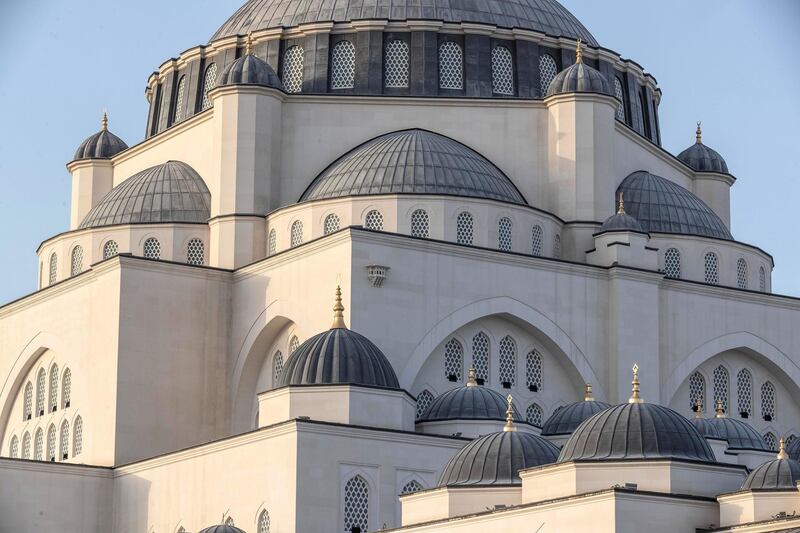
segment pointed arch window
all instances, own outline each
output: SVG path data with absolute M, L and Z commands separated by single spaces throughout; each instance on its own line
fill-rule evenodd
M 456 236 L 458 244 L 469 245 L 473 245 L 473 218 L 471 214 L 465 211 L 460 213 L 457 218 Z
M 553 257 L 559 260 L 562 256 L 562 250 L 561 237 L 558 233 L 554 236 L 553 253 Z
M 273 386 L 275 388 L 280 381 L 284 364 L 283 356 L 281 351 L 277 351 L 273 358 Z
M 463 88 L 463 52 L 461 47 L 458 43 L 450 41 L 444 41 L 439 46 L 439 85 L 440 89 L 444 89 L 459 90 Z
M 365 228 L 372 230 L 383 231 L 383 222 L 384 222 L 382 214 L 376 210 L 370 210 L 366 215 L 364 225 Z
M 513 224 L 510 218 L 506 217 L 502 217 L 498 223 L 498 249 L 502 251 L 511 251 L 513 243 Z
M 71 265 L 70 272 L 71 276 L 75 276 L 79 274 L 83 271 L 83 249 L 79 244 L 72 249 L 71 256 Z
M 509 388 L 515 384 L 516 362 L 517 349 L 515 340 L 510 336 L 507 335 L 500 340 L 499 345 L 499 376 L 501 385 L 505 388 Z
M 388 88 L 405 88 L 409 87 L 409 46 L 404 40 L 392 40 L 387 44 L 385 54 L 385 86 Z
M 58 405 L 58 392 L 59 370 L 57 365 L 53 364 L 50 369 L 49 390 L 49 411 L 53 412 L 57 411 Z
M 303 83 L 304 57 L 304 49 L 299 46 L 291 46 L 285 50 L 282 73 L 282 81 L 284 88 L 287 93 L 297 93 L 301 92 Z
M 543 240 L 543 231 L 541 225 L 534 225 L 532 228 L 532 256 L 542 256 Z
M 40 427 L 36 432 L 34 442 L 34 460 L 43 460 L 44 454 L 44 435 L 43 431 Z
M 69 457 L 69 424 L 67 420 L 64 420 L 61 425 L 60 436 L 60 460 L 67 460 Z
M 417 209 L 412 213 L 411 220 L 411 235 L 415 237 L 424 238 L 429 238 L 429 217 L 427 212 L 422 209 Z
M 704 376 L 698 372 L 693 372 L 689 378 L 689 406 L 693 411 L 696 410 L 697 402 L 700 402 L 703 411 L 706 411 L 706 403 L 705 399 L 706 385 Z
M 324 235 L 327 235 L 337 231 L 340 229 L 340 221 L 339 217 L 335 214 L 330 214 L 325 217 L 323 227 Z
M 417 395 L 416 408 L 416 419 L 419 420 L 427 408 L 434 399 L 434 397 L 432 393 L 426 389 Z
M 12 458 L 18 458 L 19 454 L 19 442 L 18 438 L 15 434 L 11 440 L 9 448 L 9 456 Z
M 534 349 L 527 354 L 526 361 L 526 383 L 529 390 L 533 392 L 540 392 L 542 389 L 543 381 L 542 356 L 538 350 Z
M 302 221 L 297 220 L 292 223 L 290 233 L 290 243 L 291 247 L 297 247 L 303 243 L 303 225 Z
M 22 443 L 21 459 L 31 459 L 31 437 L 29 432 L 25 432 L 23 436 Z
M 23 413 L 23 421 L 31 420 L 32 416 L 33 392 L 33 387 L 32 382 L 28 381 L 25 386 L 24 392 Z
M 351 89 L 354 87 L 355 67 L 355 48 L 352 42 L 347 40 L 343 40 L 336 43 L 333 48 L 331 56 L 331 72 L 330 76 L 331 82 L 331 89 Z
M 762 265 L 759 269 L 759 290 L 762 292 L 766 292 L 766 273 L 765 269 Z
M 184 117 L 184 106 L 185 92 L 186 76 L 184 75 L 179 80 L 176 92 L 176 97 L 173 117 L 174 115 L 173 123 L 177 123 L 182 121 Z
M 275 229 L 271 229 L 269 233 L 268 242 L 268 256 L 274 255 L 277 251 L 277 238 Z
M 618 101 L 619 101 L 616 112 L 616 118 L 624 123 L 626 118 L 625 113 L 625 101 L 624 96 L 623 85 L 621 81 L 618 77 L 614 77 L 614 85 L 615 95 Z
M 297 349 L 299 346 L 299 340 L 297 336 L 292 336 L 292 337 L 289 344 L 289 353 L 290 355 L 294 353 Z
M 455 339 L 451 339 L 445 346 L 445 377 L 452 382 L 456 382 L 461 379 L 463 372 L 463 348 L 460 342 Z
M 557 73 L 558 68 L 555 60 L 550 54 L 542 54 L 539 59 L 540 85 L 540 92 L 542 97 L 546 96 L 550 85 Z
M 194 265 L 204 265 L 204 244 L 202 240 L 198 238 L 191 238 L 187 244 L 187 264 Z
M 403 486 L 400 494 L 402 495 L 414 493 L 423 490 L 423 487 L 421 483 L 415 480 L 411 480 Z
M 68 367 L 64 372 L 62 379 L 62 408 L 65 409 L 71 406 L 71 371 Z
M 538 427 L 542 427 L 543 423 L 543 410 L 538 404 L 534 403 L 527 408 L 526 413 L 526 420 L 528 423 Z
M 748 270 L 747 263 L 744 258 L 739 258 L 737 261 L 737 287 L 741 289 L 748 289 Z
M 488 335 L 481 331 L 474 336 L 472 340 L 472 365 L 476 373 L 476 381 L 481 385 L 488 381 L 489 377 L 490 342 Z
M 82 452 L 82 443 L 83 427 L 82 416 L 77 416 L 74 423 L 73 434 L 73 456 L 79 456 Z
M 776 400 L 775 387 L 770 381 L 766 381 L 761 388 L 761 411 L 763 420 L 768 421 L 774 421 L 776 418 Z
M 209 92 L 215 88 L 217 84 L 217 78 L 218 68 L 216 63 L 211 63 L 205 70 L 203 85 L 203 90 L 201 104 L 201 111 L 204 111 L 212 106 L 212 102 L 209 96 Z
M 160 259 L 161 246 L 159 240 L 152 237 L 145 240 L 143 246 L 143 257 L 150 259 Z
M 56 428 L 54 424 L 50 424 L 47 434 L 47 460 L 52 462 L 56 460 Z
M 495 46 L 492 50 L 491 56 L 492 74 L 492 89 L 495 94 L 506 95 L 514 95 L 514 78 L 512 54 L 509 49 L 504 46 Z
M 109 240 L 104 244 L 103 249 L 103 260 L 108 259 L 117 255 L 118 255 L 118 243 L 114 240 Z
M 344 532 L 349 533 L 355 530 L 366 533 L 369 526 L 369 488 L 367 483 L 361 476 L 357 475 L 348 480 L 345 485 L 344 492 L 344 507 L 343 511 L 344 523 Z
M 709 284 L 718 285 L 719 283 L 719 275 L 718 271 L 719 265 L 719 260 L 717 254 L 713 252 L 707 252 L 704 257 L 705 275 L 705 282 Z
M 742 418 L 749 418 L 752 412 L 752 376 L 748 369 L 741 369 L 737 375 L 737 400 L 738 412 Z
M 37 383 L 36 412 L 37 416 L 43 416 L 45 413 L 45 386 L 46 378 L 44 369 L 40 369 L 38 373 L 37 379 Z
M 718 401 L 722 402 L 722 406 L 726 413 L 729 412 L 729 375 L 728 371 L 725 367 L 721 365 L 714 369 L 713 376 L 714 404 L 715 406 Z
M 778 440 L 772 432 L 768 432 L 763 435 L 763 439 L 768 446 L 771 451 L 777 451 L 778 445 Z
M 258 522 L 258 533 L 270 533 L 270 518 L 269 514 L 267 510 L 263 510 L 259 515 Z
M 57 253 L 52 253 L 49 260 L 49 285 L 55 284 L 57 280 Z
M 681 279 L 681 255 L 679 250 L 675 248 L 670 248 L 665 251 L 664 268 L 664 273 L 665 277 L 673 279 Z

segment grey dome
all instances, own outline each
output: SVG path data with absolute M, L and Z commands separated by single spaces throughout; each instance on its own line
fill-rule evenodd
M 364 143 L 341 157 L 327 168 L 314 180 L 301 197 L 300 202 L 342 197 L 384 194 L 422 194 L 462 196 L 498 200 L 518 204 L 527 204 L 517 188 L 495 165 L 473 150 L 454 140 L 432 132 L 416 129 L 410 129 L 382 135 Z
M 271 66 L 261 59 L 251 54 L 245 54 L 237 59 L 225 69 L 220 80 L 220 85 L 257 85 L 277 88 L 282 90 L 283 86 L 281 81 Z
M 215 525 L 206 528 L 200 531 L 200 533 L 245 533 L 243 530 L 233 526 L 227 525 Z
M 465 420 L 506 420 L 506 412 L 508 405 L 505 398 L 498 392 L 483 386 L 466 384 L 467 385 L 450 390 L 435 398 L 421 415 L 417 422 L 425 422 L 460 419 Z M 515 406 L 512 406 L 514 421 L 521 421 L 522 419 Z
M 597 46 L 597 42 L 585 27 L 566 9 L 555 0 L 505 0 L 498 2 L 487 0 L 432 0 L 424 2 L 409 0 L 397 0 L 393 2 L 375 2 L 323 0 L 312 2 L 301 0 L 249 0 L 224 23 L 213 36 L 211 40 L 238 35 L 244 35 L 252 31 L 280 27 L 292 27 L 303 23 L 322 22 L 343 22 L 361 19 L 384 19 L 392 21 L 417 20 L 432 20 L 457 23 L 466 22 L 490 24 L 503 28 L 516 28 L 536 31 L 554 36 L 575 39 L 580 38 L 589 45 Z
M 789 457 L 797 461 L 800 461 L 800 438 L 794 438 L 786 447 L 786 451 Z
M 772 451 L 761 435 L 752 427 L 746 423 L 735 419 L 724 417 L 716 417 L 708 420 L 719 434 L 719 438 L 726 440 L 730 449 L 744 449 L 764 451 Z
M 206 223 L 210 215 L 211 194 L 203 180 L 191 166 L 179 161 L 170 161 L 142 171 L 127 179 L 115 187 L 94 207 L 87 214 L 79 226 L 79 229 L 121 224 L 148 223 Z
M 558 73 L 553 79 L 550 84 L 547 91 L 547 96 L 552 96 L 557 94 L 581 92 L 586 93 L 596 93 L 614 96 L 613 92 L 607 78 L 597 70 L 581 61 L 579 61 Z
M 680 153 L 677 158 L 694 170 L 700 172 L 708 172 L 729 173 L 728 167 L 725 161 L 719 153 L 702 143 L 702 134 L 699 122 L 696 133 L 696 142 L 691 146 Z
M 733 237 L 724 223 L 708 205 L 690 191 L 662 177 L 642 171 L 637 171 L 625 178 L 617 189 L 617 195 L 624 193 L 626 212 L 635 218 L 647 233 L 674 233 L 701 236 L 733 241 Z
M 617 213 L 608 218 L 601 226 L 599 233 L 611 231 L 628 231 L 645 232 L 638 220 L 624 212 L 620 213 Z
M 758 466 L 749 474 L 742 486 L 742 490 L 797 490 L 797 481 L 800 481 L 800 462 L 794 460 L 789 458 L 775 459 Z
M 615 406 L 600 412 L 583 422 L 574 432 L 562 448 L 558 463 L 585 460 L 645 459 L 666 458 L 714 462 L 716 457 L 706 441 L 689 421 L 677 412 L 661 405 L 644 403 L 628 403 Z
M 709 419 L 702 417 L 694 417 L 689 419 L 690 422 L 704 438 L 711 438 L 720 439 L 721 437 L 716 427 Z
M 486 435 L 470 442 L 448 461 L 443 470 L 437 486 L 509 485 L 522 483 L 518 473 L 521 470 L 555 462 L 558 455 L 558 449 L 546 439 L 529 433 L 513 431 L 505 431 Z
M 82 142 L 76 151 L 73 160 L 88 159 L 108 159 L 129 148 L 128 146 L 122 139 L 107 130 L 107 119 L 104 114 L 102 130 L 92 135 Z
M 556 410 L 544 423 L 541 434 L 545 436 L 567 435 L 573 433 L 578 426 L 586 420 L 597 413 L 611 407 L 610 404 L 598 401 L 580 401 L 562 407 Z

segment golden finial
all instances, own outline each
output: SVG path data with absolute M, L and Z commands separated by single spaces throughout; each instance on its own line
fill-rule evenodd
M 577 40 L 576 51 L 576 63 L 582 63 L 582 42 L 580 38 Z
M 584 401 L 595 401 L 594 396 L 593 398 L 592 386 L 590 383 L 586 383 L 585 386 L 585 394 Z
M 346 325 L 344 321 L 344 314 L 343 316 L 344 307 L 342 303 L 341 292 L 340 286 L 337 285 L 336 292 L 336 299 L 334 307 L 334 319 L 332 324 L 331 329 L 347 329 Z
M 504 427 L 504 432 L 508 432 L 517 431 L 517 429 L 513 423 L 514 412 L 513 407 L 513 397 L 509 394 L 507 398 L 508 406 L 506 413 L 506 423 Z
M 620 192 L 619 199 L 618 209 L 617 214 L 625 214 L 624 200 L 623 196 L 625 192 Z
M 785 449 L 785 439 L 781 436 L 779 443 L 779 451 L 777 455 L 777 459 L 782 460 L 787 458 L 787 455 Z
M 696 144 L 701 144 L 702 142 L 702 138 L 701 121 L 697 121 L 696 138 Z
M 695 402 L 695 418 L 699 419 L 703 418 L 702 413 L 702 400 L 698 397 Z
M 716 418 L 724 418 L 726 417 L 725 412 L 722 401 L 720 399 L 716 400 L 715 408 Z
M 108 129 L 108 119 L 106 111 L 103 111 L 102 119 L 101 121 L 102 131 L 107 131 Z
M 638 374 L 639 368 L 638 364 L 634 364 L 632 369 L 633 373 L 632 388 L 632 394 L 629 400 L 629 403 L 644 403 L 644 400 L 640 396 L 640 384 Z
M 465 386 L 472 387 L 478 386 L 476 378 L 476 373 L 475 369 L 471 367 L 468 371 L 468 378 L 467 385 Z
M 252 37 L 252 31 L 247 34 L 247 36 L 245 44 L 245 55 L 251 55 L 252 53 L 253 38 Z

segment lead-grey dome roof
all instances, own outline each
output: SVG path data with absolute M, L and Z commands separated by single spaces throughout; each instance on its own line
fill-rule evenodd
M 244 531 L 236 527 L 228 525 L 215 525 L 204 529 L 199 532 L 202 533 L 245 533 Z
M 486 435 L 470 442 L 448 461 L 443 470 L 437 486 L 509 485 L 522 483 L 518 473 L 521 470 L 555 462 L 558 455 L 558 449 L 546 439 L 526 432 L 505 431 Z
M 553 79 L 550 84 L 547 91 L 547 96 L 552 96 L 558 94 L 579 92 L 596 93 L 614 96 L 608 80 L 604 75 L 597 70 L 581 61 L 579 61 L 558 73 Z
M 127 179 L 115 187 L 94 207 L 87 214 L 78 228 L 86 228 L 122 224 L 147 223 L 206 223 L 210 216 L 210 207 L 211 195 L 204 181 L 194 169 L 185 163 L 178 161 L 170 161 L 144 170 Z
M 505 398 L 498 392 L 484 386 L 467 384 L 467 385 L 450 390 L 435 398 L 421 415 L 417 422 L 425 422 L 460 419 L 465 420 L 506 420 L 506 411 L 508 406 Z M 515 406 L 512 406 L 514 421 L 521 421 L 522 419 Z
M 108 159 L 125 150 L 128 149 L 128 145 L 121 139 L 107 129 L 107 119 L 104 113 L 102 124 L 102 129 L 98 132 L 92 135 L 83 141 L 76 151 L 73 160 L 88 159 Z
M 321 173 L 304 192 L 300 201 L 309 201 L 351 196 L 386 194 L 422 194 L 462 196 L 496 200 L 519 204 L 526 204 L 525 199 L 511 181 L 492 163 L 470 148 L 448 137 L 420 129 L 412 129 L 385 134 L 368 141 L 342 156 Z
M 623 192 L 626 212 L 635 218 L 647 233 L 672 233 L 702 236 L 733 241 L 733 237 L 724 223 L 708 205 L 690 191 L 662 177 L 643 171 L 637 171 L 625 178 L 617 189 L 616 198 Z
M 698 417 L 696 416 L 689 419 L 690 423 L 694 426 L 701 435 L 706 438 L 710 438 L 721 439 L 720 435 L 715 426 L 709 419 L 702 417 Z
M 725 417 L 716 417 L 708 420 L 716 430 L 720 438 L 726 440 L 730 449 L 746 449 L 764 451 L 771 451 L 769 445 L 765 442 L 763 438 L 753 427 L 746 423 L 736 419 Z
M 797 461 L 800 461 L 800 438 L 794 438 L 786 447 L 786 451 L 789 457 Z
M 794 460 L 789 458 L 779 458 L 764 463 L 755 468 L 748 476 L 742 486 L 742 490 L 797 490 L 796 482 L 800 480 L 800 462 Z
M 644 232 L 644 230 L 639 222 L 632 216 L 624 212 L 618 212 L 607 219 L 602 225 L 599 231 L 599 233 L 610 231 L 629 231 Z
M 578 426 L 586 420 L 597 413 L 611 407 L 610 404 L 599 401 L 582 401 L 566 405 L 557 409 L 544 423 L 541 434 L 545 436 L 567 435 L 573 433 Z
M 282 90 L 283 86 L 281 81 L 271 66 L 261 59 L 251 54 L 245 54 L 237 59 L 226 68 L 220 79 L 219 86 L 232 85 L 257 85 L 277 88 Z
M 729 173 L 727 164 L 722 156 L 716 151 L 702 143 L 702 135 L 700 123 L 698 123 L 696 134 L 696 142 L 691 146 L 680 153 L 677 157 L 688 166 L 696 171 L 703 172 L 708 172 Z
M 211 41 L 222 38 L 275 27 L 290 27 L 313 22 L 342 22 L 361 19 L 385 19 L 393 21 L 416 20 L 432 20 L 457 23 L 466 22 L 489 24 L 504 28 L 517 28 L 541 32 L 549 35 L 574 39 L 579 38 L 591 46 L 598 46 L 597 41 L 576 17 L 555 0 L 429 0 L 422 2 L 411 0 L 395 0 L 391 2 L 366 2 L 359 0 L 319 0 L 315 2 L 304 0 L 249 0 L 226 21 L 212 37 Z

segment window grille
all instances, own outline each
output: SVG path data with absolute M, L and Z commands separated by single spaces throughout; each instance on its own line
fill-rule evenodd
M 76 246 L 72 249 L 71 256 L 71 267 L 70 271 L 72 276 L 78 275 L 82 272 L 83 266 L 83 248 L 80 246 Z
M 224 525 L 228 526 L 235 527 L 235 523 L 234 519 L 230 516 L 229 516 L 225 519 L 224 524 Z
M 534 425 L 538 427 L 542 427 L 543 423 L 543 410 L 538 404 L 534 403 L 527 408 L 526 413 L 526 421 L 530 424 Z
M 739 414 L 743 418 L 749 418 L 752 412 L 752 376 L 747 369 L 741 369 L 737 375 L 737 401 Z
M 748 289 L 748 270 L 746 260 L 740 257 L 737 261 L 737 287 L 741 289 Z
M 103 259 L 108 259 L 117 255 L 118 255 L 118 246 L 117 242 L 113 240 L 109 240 L 104 244 L 103 251 Z
M 64 372 L 62 380 L 62 409 L 70 408 L 71 402 L 71 371 L 68 367 Z
M 45 383 L 46 379 L 45 374 L 45 370 L 41 369 L 38 374 L 37 379 L 37 387 L 36 410 L 36 415 L 41 417 L 44 413 L 45 407 Z
M 409 87 L 409 46 L 404 40 L 394 40 L 387 43 L 385 54 L 385 86 L 388 88 L 405 88 Z
M 702 410 L 706 411 L 706 405 L 705 396 L 706 386 L 704 377 L 699 372 L 695 372 L 689 376 L 689 403 L 690 409 L 695 410 L 698 401 L 701 401 Z
M 12 437 L 10 445 L 10 457 L 13 458 L 17 458 L 19 455 L 19 441 L 16 435 Z
M 217 81 L 217 67 L 216 63 L 212 63 L 206 68 L 203 85 L 203 94 L 201 104 L 201 111 L 204 111 L 212 106 L 212 102 L 208 94 L 212 90 L 216 87 Z
M 415 480 L 412 480 L 405 484 L 402 489 L 400 494 L 402 495 L 414 493 L 423 490 L 422 484 Z
M 550 85 L 557 73 L 558 68 L 554 58 L 550 54 L 545 54 L 539 57 L 540 85 L 540 89 L 542 97 L 546 96 Z
M 284 364 L 283 356 L 281 351 L 277 351 L 274 356 L 273 361 L 273 386 L 277 386 L 280 381 L 281 376 Z
M 262 511 L 259 516 L 258 523 L 258 533 L 270 533 L 270 518 L 269 514 L 266 509 Z
M 25 421 L 31 419 L 32 415 L 32 406 L 33 386 L 29 380 L 26 384 L 24 392 L 23 419 Z
M 69 426 L 68 421 L 64 420 L 61 425 L 60 438 L 60 460 L 67 460 L 69 456 Z
M 681 276 L 681 255 L 679 250 L 675 248 L 670 248 L 665 251 L 664 270 L 664 274 L 666 278 L 679 279 Z
M 43 429 L 39 428 L 36 433 L 34 443 L 34 460 L 43 460 L 44 446 L 43 433 Z
M 284 52 L 284 60 L 282 74 L 282 80 L 284 88 L 287 93 L 297 93 L 301 92 L 303 83 L 303 74 L 304 52 L 303 48 L 299 46 L 291 46 Z
M 761 406 L 762 418 L 766 421 L 772 421 L 776 419 L 776 399 L 774 386 L 770 381 L 766 381 L 761 388 Z
M 534 225 L 532 228 L 532 255 L 537 256 L 542 256 L 543 239 L 543 232 L 542 227 L 538 225 Z
M 765 269 L 762 265 L 759 270 L 759 290 L 762 292 L 766 292 L 766 274 Z
M 160 259 L 160 253 L 161 249 L 160 242 L 155 238 L 149 238 L 145 240 L 143 247 L 143 257 L 150 259 Z
M 459 90 L 463 88 L 463 54 L 461 46 L 457 43 L 451 41 L 441 42 L 439 49 L 439 85 L 440 89 L 452 89 Z
M 57 254 L 53 253 L 50 257 L 49 264 L 49 285 L 55 284 L 57 279 Z
M 617 107 L 616 114 L 616 118 L 621 121 L 625 122 L 625 113 L 624 96 L 623 87 L 622 83 L 618 77 L 614 77 L 614 85 L 615 95 L 619 102 Z
M 705 267 L 705 283 L 716 285 L 719 284 L 718 266 L 718 256 L 713 252 L 707 252 L 704 257 Z
M 560 259 L 562 255 L 561 238 L 559 234 L 556 234 L 554 237 L 553 254 L 554 258 Z
M 729 374 L 726 368 L 720 365 L 714 370 L 713 375 L 714 405 L 716 406 L 717 401 L 721 401 L 724 409 L 726 413 L 729 412 Z
M 298 336 L 293 336 L 290 341 L 289 346 L 289 353 L 290 355 L 294 353 L 298 347 L 299 345 L 299 341 L 297 337 Z
M 507 217 L 502 217 L 498 223 L 498 249 L 502 251 L 512 251 L 512 231 L 513 225 L 511 220 Z
M 509 336 L 505 336 L 499 343 L 499 373 L 500 383 L 507 388 L 515 384 L 516 364 L 516 343 L 513 338 Z
M 788 448 L 793 442 L 797 437 L 796 435 L 792 434 L 786 438 L 785 443 L 786 448 Z
M 542 356 L 538 351 L 534 349 L 527 354 L 526 361 L 526 383 L 529 389 L 534 392 L 538 392 L 542 390 L 543 381 Z
M 491 58 L 492 66 L 492 85 L 494 94 L 510 95 L 514 95 L 514 80 L 512 55 L 509 49 L 503 46 L 495 46 L 492 50 Z
M 329 214 L 324 221 L 324 235 L 327 235 L 336 231 L 340 230 L 340 221 L 339 217 L 335 214 Z
M 472 365 L 476 373 L 476 379 L 481 385 L 489 380 L 489 365 L 490 343 L 489 338 L 484 332 L 480 332 L 472 338 L 472 357 L 473 355 Z
M 461 379 L 463 372 L 463 348 L 459 341 L 455 339 L 452 339 L 445 344 L 445 377 L 451 381 L 458 381 Z
M 23 437 L 22 446 L 21 459 L 30 459 L 31 455 L 31 440 L 30 433 L 26 432 Z
M 188 241 L 187 248 L 187 263 L 191 265 L 204 265 L 204 244 L 202 240 L 198 238 L 193 238 Z
M 79 456 L 82 452 L 82 442 L 83 424 L 82 419 L 79 415 L 75 421 L 73 431 L 73 456 Z
M 303 242 L 303 225 L 302 221 L 294 221 L 291 226 L 290 237 L 290 243 L 291 247 L 295 247 L 301 245 Z
M 411 235 L 416 237 L 425 238 L 429 238 L 429 217 L 426 211 L 421 209 L 413 211 L 411 218 Z
M 467 212 L 461 212 L 457 218 L 457 244 L 472 245 L 473 243 L 473 218 L 471 214 Z
M 365 228 L 372 230 L 376 230 L 383 231 L 383 216 L 379 211 L 375 210 L 371 210 L 366 215 L 364 224 Z
M 268 255 L 274 255 L 277 251 L 277 241 L 276 230 L 272 229 L 269 233 L 268 244 Z
M 772 432 L 768 432 L 763 435 L 763 439 L 768 446 L 770 450 L 775 451 L 777 450 L 777 440 L 775 436 Z
M 350 533 L 353 528 L 357 528 L 362 532 L 366 532 L 369 524 L 369 489 L 365 480 L 360 476 L 356 475 L 345 483 L 344 506 L 344 532 Z
M 47 436 L 47 460 L 51 461 L 55 461 L 56 455 L 56 430 L 55 425 L 51 424 L 48 429 Z
M 332 51 L 330 81 L 332 89 L 350 89 L 354 87 L 355 65 L 355 47 L 350 41 L 342 40 L 335 44 Z
M 417 397 L 416 410 L 416 419 L 419 420 L 422 415 L 430 404 L 434 399 L 433 394 L 426 389 L 419 393 Z
M 58 367 L 54 364 L 51 368 L 50 372 L 49 389 L 49 412 L 55 412 L 58 407 Z
M 174 123 L 177 123 L 183 120 L 183 107 L 185 91 L 185 87 L 186 77 L 182 76 L 179 81 L 176 93 L 176 98 L 174 112 Z

